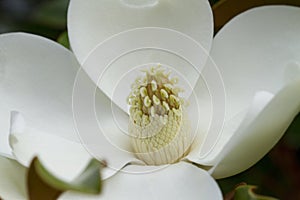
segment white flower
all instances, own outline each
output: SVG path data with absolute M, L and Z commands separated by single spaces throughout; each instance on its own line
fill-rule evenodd
M 90 64 L 98 51 L 96 45 L 112 35 L 129 29 L 141 27 L 161 27 L 175 30 L 192 37 L 206 49 L 210 49 L 212 33 L 212 17 L 208 2 L 204 0 L 192 0 L 188 3 L 180 0 L 166 1 L 143 1 L 150 6 L 142 6 L 135 0 L 105 1 L 94 0 L 87 3 L 80 0 L 72 0 L 69 9 L 69 31 L 72 48 L 76 56 L 61 46 L 42 37 L 21 33 L 4 34 L 0 36 L 0 92 L 1 96 L 0 107 L 0 152 L 9 156 L 11 147 L 13 157 L 24 166 L 28 166 L 33 156 L 38 155 L 46 166 L 62 179 L 70 180 L 75 177 L 93 155 L 107 160 L 110 167 L 104 171 L 105 181 L 104 193 L 97 197 L 90 197 L 67 193 L 61 198 L 72 199 L 78 198 L 113 199 L 184 199 L 222 199 L 221 192 L 211 175 L 216 178 L 231 176 L 251 167 L 270 150 L 280 138 L 300 109 L 300 73 L 299 38 L 300 28 L 298 24 L 300 17 L 299 8 L 280 6 L 262 7 L 243 13 L 227 24 L 214 39 L 210 55 L 218 67 L 223 78 L 226 94 L 226 109 L 224 125 L 219 137 L 219 130 L 215 133 L 213 129 L 207 129 L 207 118 L 200 124 L 197 134 L 197 139 L 187 157 L 178 163 L 165 166 L 158 170 L 153 166 L 144 166 L 142 161 L 136 158 L 134 154 L 121 149 L 129 149 L 130 145 L 113 119 L 110 86 L 100 84 L 100 89 L 95 90 L 97 79 L 93 79 L 93 72 L 98 71 Z M 0 196 L 8 199 L 25 198 L 24 183 L 25 169 L 20 169 L 12 162 L 0 158 Z M 211 101 L 205 92 L 203 80 L 199 79 L 194 88 L 202 115 L 212 119 L 218 110 L 204 109 Z M 97 133 L 102 140 L 89 141 L 87 146 L 90 153 L 83 147 L 76 132 L 91 138 Z M 114 107 L 120 121 L 128 124 L 128 115 L 121 109 Z M 209 60 L 201 75 L 209 77 L 214 65 Z M 95 101 L 90 102 L 91 91 L 95 91 Z M 193 166 L 190 161 L 206 167 L 203 169 Z M 125 99 L 118 99 L 113 102 L 120 106 Z M 96 110 L 101 108 L 95 120 L 94 103 Z M 111 79 L 118 79 L 117 73 L 112 73 Z M 77 58 L 86 71 L 80 70 Z M 97 119 L 102 123 L 101 132 L 97 124 Z M 8 130 L 10 130 L 10 148 L 8 144 Z M 152 172 L 132 174 L 127 172 L 145 172 L 149 170 Z M 11 123 L 9 117 L 12 110 L 18 110 L 12 114 Z M 124 2 L 135 5 L 127 7 Z M 100 151 L 99 155 L 93 154 Z

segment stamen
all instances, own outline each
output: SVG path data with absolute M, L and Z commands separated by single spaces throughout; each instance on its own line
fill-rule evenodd
M 155 105 L 160 105 L 160 99 L 158 98 L 154 95 L 153 96 L 153 101 Z
M 169 96 L 167 91 L 165 89 L 161 89 L 160 92 L 162 99 L 164 100 L 168 99 Z
M 151 84 L 152 91 L 156 91 L 157 89 L 157 84 L 155 80 L 153 80 L 152 79 Z
M 169 105 L 164 101 L 163 100 L 163 104 L 162 104 L 166 111 L 169 111 L 170 109 Z
M 145 87 L 141 87 L 140 90 L 140 95 L 143 97 L 147 96 L 147 89 Z
M 150 107 L 152 102 L 150 98 L 148 97 L 150 96 L 146 96 L 144 99 L 144 101 L 143 101 L 145 106 L 148 107 Z

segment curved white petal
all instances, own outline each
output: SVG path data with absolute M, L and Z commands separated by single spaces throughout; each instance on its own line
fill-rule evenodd
M 300 72 L 300 58 L 299 54 L 300 46 L 299 36 L 300 32 L 300 8 L 288 6 L 266 6 L 252 9 L 243 13 L 232 20 L 221 29 L 214 39 L 211 54 L 212 59 L 215 61 L 221 72 L 225 86 L 227 98 L 227 119 L 231 118 L 243 110 L 248 108 L 251 103 L 253 97 L 256 92 L 262 90 L 274 93 L 278 92 L 290 79 L 294 79 L 293 76 L 299 76 Z
M 203 156 L 202 151 L 207 152 L 205 148 L 199 149 L 197 152 L 193 151 L 189 158 L 190 159 L 201 164 L 212 165 L 216 165 L 216 157 L 224 146 L 230 139 L 234 139 L 233 135 L 241 131 L 241 126 L 248 120 L 245 116 L 258 116 L 260 113 L 257 108 L 263 109 L 269 102 L 273 95 L 277 96 L 279 91 L 291 82 L 300 77 L 300 57 L 298 53 L 300 49 L 300 43 L 298 37 L 300 33 L 300 27 L 298 22 L 300 19 L 300 9 L 295 7 L 281 6 L 268 6 L 253 9 L 238 16 L 228 23 L 217 35 L 214 40 L 211 55 L 221 73 L 224 83 L 226 94 L 226 114 L 224 118 L 224 127 L 207 136 L 204 145 L 208 142 L 210 147 L 214 146 L 211 153 Z M 233 171 L 227 174 L 216 175 L 217 177 L 228 176 L 248 167 L 256 161 L 269 150 L 281 135 L 284 128 L 277 131 L 274 130 L 274 136 L 270 136 L 270 143 L 266 143 L 266 147 L 261 149 L 261 152 L 249 159 L 249 163 L 245 164 L 237 165 L 238 170 L 233 167 Z M 288 125 L 296 113 L 290 112 L 283 116 L 281 121 L 285 123 L 284 127 Z M 288 97 L 296 100 L 290 105 L 285 100 L 281 104 L 292 109 L 298 102 L 295 96 Z M 208 114 L 213 115 L 220 109 L 215 109 L 218 105 L 212 104 Z M 259 137 L 249 130 L 243 130 L 245 134 L 251 134 L 245 137 Z M 198 84 L 196 93 L 200 96 L 203 89 Z M 205 98 L 203 105 L 212 103 L 210 98 Z M 208 65 L 204 69 L 214 67 L 212 62 L 208 62 Z M 221 134 L 219 140 L 213 140 L 217 134 Z M 209 129 L 215 128 L 214 119 Z M 273 111 L 268 111 L 272 116 L 272 112 L 277 113 L 275 107 Z M 262 125 L 261 129 L 269 127 Z M 242 154 L 245 152 L 237 150 Z
M 245 116 L 250 116 L 254 118 L 270 101 L 274 96 L 273 94 L 263 91 L 259 91 L 261 92 L 257 92 L 253 100 L 251 109 L 242 111 L 238 114 L 232 118 L 224 122 L 224 125 L 220 131 L 220 135 L 218 139 L 214 141 L 210 141 L 210 143 L 213 147 L 208 152 L 202 149 L 205 149 L 205 147 L 202 148 L 199 155 L 199 151 L 194 151 L 187 157 L 192 161 L 203 165 L 212 166 L 217 164 L 217 158 L 222 151 L 229 140 L 233 140 L 235 139 L 234 135 L 238 132 L 242 125 L 240 124 L 248 123 L 248 118 Z M 204 151 L 206 154 L 201 153 Z M 206 139 L 205 143 L 208 141 Z
M 0 152 L 10 154 L 10 148 L 8 142 L 8 135 L 10 127 L 9 122 L 11 110 L 16 110 L 23 114 L 25 119 L 28 130 L 33 130 L 33 132 L 25 132 L 24 135 L 19 135 L 18 152 L 14 152 L 19 159 L 24 156 L 22 164 L 28 164 L 29 160 L 35 153 L 45 155 L 46 157 L 40 159 L 45 160 L 49 159 L 47 154 L 41 146 L 46 145 L 49 151 L 55 147 L 56 140 L 72 144 L 80 141 L 77 132 L 73 119 L 72 101 L 74 82 L 76 78 L 79 65 L 72 53 L 61 46 L 47 39 L 28 34 L 20 33 L 0 35 L 0 66 L 1 70 L 0 89 L 1 100 L 0 103 L 0 119 L 1 123 L 0 130 Z M 110 103 L 105 96 L 98 91 L 96 104 L 101 106 L 106 109 L 110 109 Z M 118 115 L 119 122 L 123 124 L 127 123 L 127 116 L 120 112 Z M 108 112 L 102 112 L 101 116 L 107 123 L 111 123 L 104 113 L 111 114 Z M 81 123 L 82 125 L 89 124 L 88 119 L 83 117 Z M 29 150 L 28 155 L 22 155 L 23 151 L 23 146 Z M 34 142 L 37 143 L 41 139 L 40 148 L 35 149 Z M 117 170 L 107 170 L 107 176 L 113 174 Z M 84 93 L 80 95 L 77 100 L 85 99 Z M 55 157 L 56 150 L 54 149 L 51 156 Z M 27 135 L 34 138 L 32 140 L 26 139 Z M 12 128 L 12 131 L 21 132 L 16 128 Z M 106 133 L 110 133 L 111 129 L 106 129 Z M 123 162 L 122 166 L 118 166 L 118 170 L 125 165 Z M 113 154 L 113 158 L 119 157 Z M 41 140 L 45 138 L 50 140 Z M 64 152 L 68 154 L 73 152 Z M 58 140 L 55 136 L 59 136 Z M 56 165 L 60 163 L 52 163 Z M 108 141 L 103 140 L 104 143 Z
M 0 156 L 0 198 L 7 199 L 12 199 L 25 200 L 27 196 L 26 193 L 26 187 L 25 189 L 26 181 L 26 168 L 17 163 L 17 162 Z
M 130 163 L 136 163 L 143 164 L 143 162 L 134 157 L 131 145 L 129 135 L 127 132 L 128 116 L 108 99 L 97 87 L 91 80 L 83 69 L 79 69 L 74 85 L 73 98 L 73 110 L 75 123 L 77 130 L 82 142 L 93 156 L 99 159 L 105 159 L 108 164 L 108 168 L 111 169 L 110 175 L 116 172 L 127 164 Z
M 111 36 L 130 29 L 149 27 L 158 27 L 176 30 L 190 36 L 200 43 L 206 50 L 210 49 L 213 32 L 213 18 L 208 0 L 190 0 L 186 1 L 176 0 L 171 1 L 161 0 L 129 1 L 131 0 L 92 0 L 87 3 L 80 0 L 71 0 L 68 11 L 68 28 L 70 41 L 72 48 L 80 62 L 82 63 L 90 52 L 95 46 Z
M 298 80 L 289 84 L 271 99 L 269 95 L 263 92 L 259 93 L 256 95 L 252 105 L 245 118 L 238 129 L 233 135 L 225 146 L 215 159 L 217 162 L 213 168 L 212 172 L 214 177 L 219 178 L 227 177 L 238 173 L 245 170 L 255 164 L 259 160 L 277 143 L 300 110 L 300 76 Z
M 13 154 L 18 161 L 18 162 L 27 167 L 28 167 L 35 156 L 38 156 L 46 167 L 56 175 L 61 178 L 65 180 L 70 181 L 74 179 L 84 168 L 86 164 L 92 158 L 90 154 L 84 148 L 82 144 L 68 140 L 63 138 L 38 131 L 32 128 L 27 128 L 24 119 L 19 112 L 12 112 L 11 125 L 10 143 L 12 150 Z
M 90 196 L 90 197 L 72 193 L 65 194 L 61 199 L 125 199 L 123 200 L 132 199 L 173 199 L 204 199 L 215 199 L 213 200 L 223 199 L 220 189 L 215 181 L 207 172 L 188 163 L 180 162 L 181 163 L 174 164 L 160 170 L 149 173 L 142 173 L 144 174 L 137 173 L 135 174 L 120 172 L 111 178 L 105 181 L 103 193 L 99 196 Z M 128 166 L 124 169 L 130 168 L 134 168 L 138 170 L 137 166 Z M 147 168 L 145 165 L 143 168 Z
M 205 64 L 208 56 L 208 51 L 201 46 L 196 40 L 180 32 L 164 28 L 150 27 L 133 29 L 114 35 L 98 45 L 91 51 L 89 55 L 82 64 L 83 68 L 99 88 L 115 103 L 124 110 L 127 111 L 128 107 L 126 100 L 131 90 L 131 86 L 137 78 L 146 75 L 140 71 L 161 65 L 163 68 L 171 71 L 171 75 L 179 78 L 179 84 L 184 90 L 182 97 L 188 98 L 191 94 L 196 83 L 200 75 L 200 72 Z
M 0 103 L 0 152 L 10 154 L 10 149 L 8 143 L 8 138 L 10 123 L 10 111 L 17 110 L 24 114 L 27 120 L 27 125 L 46 132 L 73 140 L 77 140 L 73 123 L 71 103 L 72 90 L 74 80 L 78 66 L 76 59 L 68 50 L 57 44 L 47 39 L 38 36 L 22 33 L 0 34 L 0 94 L 1 98 Z
M 196 120 L 198 120 L 198 126 L 196 134 L 196 137 L 190 152 L 187 158 L 194 161 L 205 157 L 217 146 L 215 142 L 220 140 L 223 135 L 221 134 L 224 127 L 225 122 L 226 106 L 226 93 L 223 80 L 219 70 L 211 58 L 209 58 L 206 65 L 201 72 L 201 76 L 198 80 L 196 87 L 194 89 L 194 93 L 195 97 L 193 100 L 192 95 L 189 99 L 190 104 L 189 109 L 195 112 L 198 110 L 198 117 L 191 117 L 192 125 L 196 123 Z

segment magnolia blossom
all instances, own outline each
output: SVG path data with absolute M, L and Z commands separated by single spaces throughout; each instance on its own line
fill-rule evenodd
M 103 171 L 104 191 L 100 196 L 87 196 L 71 193 L 64 194 L 61 199 L 164 199 L 222 199 L 221 191 L 213 178 L 220 178 L 234 175 L 250 167 L 265 155 L 278 141 L 300 110 L 300 60 L 299 51 L 300 15 L 299 8 L 284 6 L 272 6 L 253 9 L 234 18 L 212 39 L 212 15 L 208 1 L 191 0 L 184 2 L 180 0 L 167 1 L 149 0 L 91 1 L 71 0 L 69 8 L 68 27 L 73 53 L 61 46 L 45 38 L 25 33 L 9 33 L 0 36 L 0 90 L 1 96 L 0 111 L 0 153 L 12 160 L 0 158 L 0 196 L 6 199 L 25 199 L 25 169 L 36 154 L 49 170 L 64 180 L 72 180 L 92 157 L 108 160 L 108 167 Z M 179 88 L 184 78 L 188 80 L 187 94 L 183 98 L 191 103 L 187 108 L 187 115 L 191 125 L 193 139 L 188 142 L 188 149 L 176 159 L 169 161 L 169 153 L 165 151 L 162 163 L 148 163 L 147 159 L 163 155 L 160 151 L 157 155 L 151 155 L 152 152 L 143 152 L 150 157 L 140 157 L 130 141 L 130 136 L 124 128 L 133 121 L 126 107 L 126 99 L 130 92 L 123 89 L 135 81 L 123 75 L 124 70 L 117 61 L 108 68 L 100 64 L 111 54 L 116 56 L 124 46 L 137 44 L 141 41 L 150 39 L 139 35 L 145 31 L 152 34 L 154 44 L 161 35 L 154 35 L 158 29 L 170 37 L 182 35 L 178 42 L 184 51 L 180 52 L 198 63 L 196 69 L 179 67 L 171 64 L 171 72 L 186 75 L 178 81 Z M 147 48 L 129 55 L 122 64 L 137 61 L 157 62 L 163 54 Z M 187 43 L 192 40 L 201 46 L 199 60 L 184 44 L 185 38 Z M 143 88 L 138 86 L 146 105 L 150 105 Z M 125 43 L 115 42 L 122 38 L 131 38 L 131 34 L 138 37 L 133 40 L 120 40 Z M 170 57 L 171 62 L 181 64 L 176 58 Z M 119 93 L 115 83 L 120 83 Z M 159 99 L 162 106 L 164 94 Z M 182 147 L 174 145 L 174 151 Z M 155 77 L 150 80 L 160 82 Z

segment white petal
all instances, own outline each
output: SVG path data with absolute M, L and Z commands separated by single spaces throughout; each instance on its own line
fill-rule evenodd
M 224 122 L 224 126 L 222 128 L 220 137 L 216 140 L 214 142 L 213 148 L 205 154 L 203 156 L 203 150 L 202 148 L 199 155 L 199 150 L 194 152 L 188 157 L 191 161 L 204 165 L 211 166 L 216 165 L 218 161 L 217 158 L 218 156 L 219 158 L 225 145 L 230 141 L 228 140 L 234 140 L 235 138 L 234 136 L 244 124 L 248 124 L 248 121 L 252 119 L 249 118 L 255 118 L 256 114 L 257 116 L 271 100 L 274 96 L 273 94 L 263 91 L 259 91 L 261 92 L 257 92 L 253 100 L 252 105 L 248 110 L 244 110 L 234 117 Z
M 46 167 L 48 169 L 54 173 L 54 174 L 63 179 L 69 181 L 73 180 L 84 168 L 89 161 L 92 157 L 84 148 L 82 144 L 78 143 L 53 135 L 41 132 L 31 128 L 24 127 L 24 120 L 20 113 L 14 113 L 12 115 L 11 135 L 10 136 L 10 144 L 12 148 L 13 153 L 17 161 L 28 168 L 32 160 L 36 156 L 38 156 Z M 19 130 L 21 126 L 24 130 Z
M 168 29 L 148 27 L 146 28 L 130 30 L 111 37 L 107 40 L 97 46 L 89 55 L 83 64 L 83 68 L 99 88 L 115 103 L 125 111 L 129 108 L 126 100 L 131 90 L 131 86 L 138 77 L 146 76 L 140 71 L 159 65 L 163 68 L 171 71 L 173 76 L 178 77 L 180 81 L 179 85 L 186 91 L 182 93 L 183 97 L 187 98 L 192 94 L 192 89 L 195 85 L 199 77 L 201 70 L 205 64 L 208 54 L 206 50 L 198 43 L 193 39 L 181 33 Z
M 0 130 L 0 152 L 10 154 L 10 149 L 8 143 L 8 137 L 10 125 L 10 111 L 17 110 L 24 114 L 27 120 L 27 125 L 44 131 L 50 134 L 58 135 L 69 139 L 76 140 L 76 136 L 72 118 L 71 98 L 74 79 L 78 68 L 78 64 L 75 57 L 66 49 L 59 45 L 47 39 L 28 34 L 20 33 L 14 33 L 0 35 L 0 94 L 1 98 L 0 103 L 0 119 L 1 123 Z
M 300 8 L 287 6 L 266 6 L 249 10 L 236 17 L 227 24 L 221 30 L 214 39 L 211 55 L 219 68 L 224 80 L 227 98 L 227 119 L 231 118 L 243 110 L 248 108 L 251 103 L 253 97 L 256 92 L 262 90 L 274 93 L 278 92 L 286 83 L 300 75 L 300 58 L 299 54 L 300 48 L 300 41 L 298 36 L 300 35 Z
M 193 95 L 189 99 L 190 104 L 189 108 L 192 112 L 188 113 L 195 113 L 199 116 L 194 116 L 190 118 L 193 126 L 198 120 L 198 126 L 196 130 L 196 137 L 190 152 L 187 158 L 195 162 L 199 159 L 206 157 L 213 149 L 213 148 L 217 147 L 216 142 L 220 140 L 220 137 L 225 136 L 222 133 L 225 124 L 226 104 L 226 93 L 223 80 L 219 70 L 211 58 L 209 58 L 208 63 L 201 72 L 201 76 L 198 81 L 196 86 L 194 89 L 195 99 Z
M 189 159 L 202 164 L 211 165 L 217 164 L 215 158 L 229 140 L 234 139 L 233 135 L 241 131 L 242 124 L 247 122 L 246 115 L 254 117 L 259 115 L 259 110 L 269 103 L 270 99 L 289 83 L 300 77 L 299 57 L 300 44 L 298 38 L 300 31 L 300 26 L 297 24 L 300 19 L 299 8 L 284 6 L 268 6 L 250 10 L 236 17 L 223 28 L 215 38 L 211 54 L 212 58 L 215 62 L 221 73 L 224 83 L 226 94 L 226 107 L 226 114 L 224 118 L 224 127 L 212 131 L 213 128 L 220 127 L 220 123 L 215 124 L 215 122 L 212 118 L 209 130 L 213 134 L 208 134 L 202 148 L 196 148 L 189 157 Z M 249 163 L 245 164 L 237 165 L 238 170 L 233 167 L 232 172 L 219 175 L 217 177 L 228 176 L 238 172 L 248 167 L 255 162 L 271 148 L 282 134 L 283 129 L 274 130 L 274 135 L 269 137 L 270 143 L 266 143 L 266 147 L 249 159 Z M 212 102 L 210 98 L 205 98 L 198 102 L 204 101 L 203 106 L 207 104 L 212 106 L 208 112 L 208 116 L 214 116 L 220 104 Z M 291 112 L 283 116 L 281 120 L 287 127 L 291 120 L 295 114 Z M 290 105 L 284 101 L 282 103 L 287 109 L 294 108 L 294 105 L 298 103 L 295 95 L 289 98 L 295 98 L 295 102 Z M 259 137 L 250 133 L 252 130 L 243 130 L 246 134 L 251 134 L 246 137 Z M 214 68 L 213 62 L 208 62 L 208 64 L 204 69 Z M 197 93 L 203 92 L 202 86 L 197 85 Z M 277 113 L 275 106 L 273 111 L 267 111 Z M 242 154 L 245 152 L 237 150 Z M 261 128 L 268 128 L 267 124 L 266 126 Z M 204 73 L 204 77 L 208 75 Z M 197 84 L 204 84 L 200 82 Z
M 104 0 L 100 1 L 91 1 L 88 5 L 80 1 L 74 0 L 70 2 L 69 13 L 69 31 L 71 44 L 74 51 L 79 60 L 90 77 L 109 98 L 125 111 L 128 111 L 125 99 L 129 94 L 130 90 L 130 86 L 138 74 L 139 70 L 134 68 L 139 67 L 143 67 L 159 63 L 174 68 L 188 81 L 189 85 L 185 87 L 186 91 L 185 96 L 189 97 L 194 87 L 199 76 L 199 72 L 204 65 L 208 56 L 208 52 L 210 48 L 212 35 L 212 15 L 209 4 L 207 0 L 192 0 L 188 3 L 177 0 L 170 2 L 158 0 L 154 5 L 152 0 L 142 1 L 149 6 L 143 7 L 134 7 L 126 5 L 127 0 L 111 1 Z
M 129 163 L 136 163 L 143 164 L 143 162 L 137 159 L 132 152 L 132 149 L 127 128 L 128 122 L 128 116 L 108 99 L 97 87 L 91 80 L 83 69 L 79 70 L 74 84 L 73 99 L 73 110 L 77 131 L 82 141 L 85 146 L 93 156 L 99 159 L 104 159 L 108 162 L 108 166 L 114 173 Z
M 270 100 L 264 93 L 258 94 L 254 100 L 253 104 L 239 128 L 215 159 L 218 163 L 214 167 L 213 172 L 213 176 L 217 178 L 221 178 L 233 175 L 245 170 L 255 164 L 259 160 L 277 143 L 300 110 L 300 78 L 296 81 L 291 83 L 284 88 Z
M 68 12 L 68 27 L 71 46 L 80 62 L 82 63 L 90 52 L 95 46 L 111 36 L 130 29 L 149 27 L 159 27 L 176 30 L 190 36 L 200 43 L 206 50 L 210 49 L 213 31 L 213 18 L 209 3 L 207 0 L 190 0 L 186 1 L 176 0 L 171 1 L 159 0 L 147 0 L 142 2 L 145 6 L 129 6 L 124 2 L 129 2 L 142 3 L 139 1 L 117 0 L 116 1 L 106 0 L 92 0 L 87 4 L 86 2 L 79 0 L 71 0 Z
M 163 169 L 149 173 L 139 174 L 140 173 L 132 174 L 121 172 L 104 182 L 104 193 L 97 197 L 90 196 L 90 197 L 72 193 L 69 193 L 62 197 L 62 199 L 139 199 L 180 199 L 187 199 L 191 200 L 195 199 L 212 199 L 214 200 L 223 199 L 220 189 L 214 179 L 211 178 L 207 172 L 188 163 L 181 162 L 176 164 L 170 165 Z M 133 166 L 128 166 L 125 168 L 130 168 Z M 135 165 L 134 169 L 138 169 Z
M 76 128 L 73 120 L 72 105 L 73 85 L 79 68 L 76 59 L 70 51 L 47 39 L 28 34 L 19 33 L 0 35 L 0 52 L 2 75 L 0 82 L 0 92 L 1 96 L 0 113 L 0 119 L 1 123 L 0 130 L 1 134 L 0 143 L 0 152 L 10 154 L 10 148 L 8 142 L 8 135 L 10 128 L 9 122 L 11 110 L 16 110 L 23 114 L 26 120 L 27 130 L 34 130 L 35 135 L 31 132 L 27 132 L 21 137 L 24 143 L 19 143 L 19 148 L 17 157 L 22 158 L 23 144 L 31 147 L 23 159 L 23 164 L 28 165 L 29 160 L 35 153 L 45 155 L 44 161 L 48 159 L 47 155 L 43 148 L 31 149 L 35 146 L 29 142 L 37 142 L 41 139 L 46 138 L 50 140 L 45 140 L 39 145 L 46 145 L 50 148 L 55 148 L 55 144 L 51 143 L 56 141 L 57 137 L 50 136 L 54 135 L 65 138 L 63 140 L 73 146 L 72 142 L 66 140 L 71 140 L 76 143 L 79 139 Z M 105 108 L 110 109 L 110 103 L 104 95 L 98 94 L 97 105 L 101 104 Z M 123 117 L 124 113 L 119 113 L 119 122 L 123 124 L 127 123 L 127 116 Z M 11 131 L 20 132 L 24 128 L 12 124 Z M 83 121 L 80 121 L 81 124 L 89 124 L 83 116 Z M 57 151 L 54 149 L 50 159 L 54 158 Z M 109 175 L 113 174 L 117 170 L 107 170 Z M 27 135 L 37 138 L 32 140 L 26 139 Z M 79 100 L 85 98 L 85 96 L 78 96 Z M 105 120 L 107 115 L 101 115 Z M 122 166 L 118 166 L 119 169 L 124 166 L 122 162 Z M 101 100 L 102 96 L 106 100 Z M 107 133 L 111 130 L 106 129 Z M 73 152 L 64 152 L 68 154 Z M 104 105 L 101 103 L 109 103 Z M 60 163 L 52 163 L 56 165 Z M 41 134 L 46 134 L 45 137 Z
M 19 200 L 26 199 L 26 187 L 25 189 L 26 181 L 26 168 L 22 166 L 15 161 L 6 158 L 0 157 L 0 198 L 7 199 L 17 199 Z

